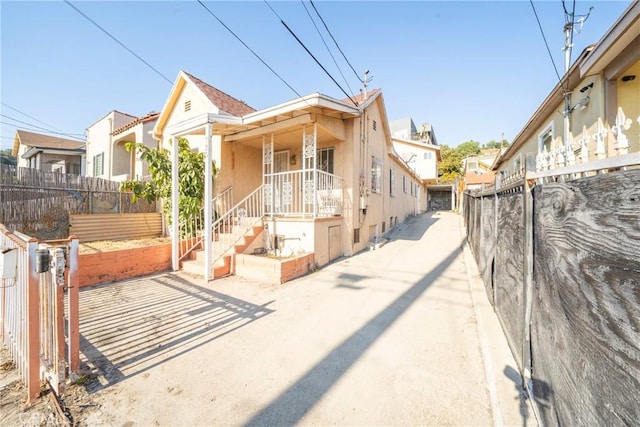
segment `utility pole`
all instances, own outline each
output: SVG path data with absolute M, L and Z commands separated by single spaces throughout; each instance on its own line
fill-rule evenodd
M 569 87 L 569 71 L 571 64 L 571 52 L 573 45 L 573 34 L 574 30 L 578 33 L 581 31 L 584 23 L 588 18 L 593 8 L 593 7 L 590 8 L 588 13 L 579 17 L 578 21 L 575 21 L 574 9 L 571 13 L 568 12 L 563 1 L 563 5 L 566 21 L 564 28 L 564 48 L 563 48 L 565 55 L 565 78 L 566 86 L 564 89 L 564 99 L 565 103 L 564 110 L 564 140 L 565 150 L 573 150 L 572 144 L 570 144 L 570 124 L 571 126 L 570 117 L 572 112 L 571 101 L 571 91 Z M 579 27 L 576 31 L 575 24 L 579 24 Z

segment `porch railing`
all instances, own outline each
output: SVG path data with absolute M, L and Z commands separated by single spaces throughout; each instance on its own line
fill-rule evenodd
M 241 201 L 230 209 L 223 215 L 216 219 L 213 224 L 214 247 L 211 267 L 226 254 L 254 227 L 260 224 L 264 216 L 264 193 L 263 186 L 260 186 Z
M 264 197 L 265 203 L 265 215 L 270 216 L 291 216 L 314 217 L 337 216 L 342 214 L 343 202 L 343 178 L 320 170 L 301 170 L 295 171 L 275 173 L 265 175 Z
M 202 244 L 205 224 L 204 206 L 198 215 L 192 218 L 180 221 L 179 226 L 179 259 L 181 260 L 194 250 L 201 248 Z M 227 213 L 233 207 L 233 194 L 232 187 L 229 187 L 214 197 L 212 202 L 214 215 L 214 221 Z

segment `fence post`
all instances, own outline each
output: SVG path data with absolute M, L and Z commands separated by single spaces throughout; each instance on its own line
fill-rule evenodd
M 36 251 L 38 247 L 38 241 L 34 238 L 30 238 L 27 244 L 28 257 L 27 268 L 28 269 L 26 330 L 27 332 L 27 392 L 29 401 L 38 397 L 40 393 L 40 331 L 39 324 L 40 320 L 39 315 L 39 275 L 36 271 Z
M 524 280 L 523 300 L 524 312 L 524 325 L 522 349 L 522 370 L 523 384 L 527 384 L 531 379 L 531 321 L 533 294 L 533 283 L 534 262 L 533 239 L 534 235 L 533 224 L 533 203 L 534 203 L 531 186 L 525 176 L 524 185 L 524 208 L 523 212 L 524 218 L 524 264 L 523 268 Z
M 69 257 L 68 284 L 68 335 L 69 339 L 68 350 L 69 374 L 71 381 L 75 381 L 80 368 L 79 353 L 80 340 L 79 335 L 79 243 L 78 239 L 74 234 L 68 238 L 68 253 Z

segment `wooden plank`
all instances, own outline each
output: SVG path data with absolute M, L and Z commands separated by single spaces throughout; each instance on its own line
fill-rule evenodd
M 590 177 L 564 184 L 556 183 L 540 185 L 534 188 L 535 295 L 532 310 L 531 338 L 534 400 L 542 415 L 544 424 L 575 425 L 637 425 L 640 415 L 639 393 L 640 383 L 640 170 L 631 170 Z
M 523 326 L 523 266 L 524 240 L 523 193 L 505 194 L 499 196 L 497 243 L 495 253 L 495 308 L 502 322 L 506 337 L 518 366 L 522 366 L 522 358 L 521 349 Z

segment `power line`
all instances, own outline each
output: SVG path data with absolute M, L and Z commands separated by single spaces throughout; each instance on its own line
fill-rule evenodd
M 342 71 L 327 44 L 323 36 L 311 15 L 308 9 L 303 0 L 301 2 L 310 19 L 317 31 L 322 41 L 333 61 L 351 93 L 354 93 Z
M 313 0 L 309 0 L 313 8 L 320 19 L 329 35 L 330 35 L 336 46 L 342 55 L 345 60 L 356 76 L 361 83 L 365 83 L 365 81 L 361 79 L 357 72 L 355 70 L 338 44 L 336 40 L 333 36 L 327 25 L 324 20 L 315 6 Z
M 300 98 L 303 98 L 301 94 L 297 91 L 287 82 L 270 66 L 252 49 L 229 27 L 216 15 L 200 0 L 197 0 L 200 5 L 214 18 L 230 33 L 246 48 L 264 65 L 283 83 L 291 90 Z M 306 101 L 305 99 L 305 103 L 310 106 Z
M 23 121 L 14 118 L 0 113 L 0 116 L 13 121 L 29 126 L 34 130 L 45 131 L 52 134 L 60 135 L 65 136 L 69 138 L 84 142 L 84 140 L 73 135 L 61 132 L 56 132 L 46 128 L 39 126 Z M 6 125 L 13 126 L 17 127 L 16 124 L 2 121 L 1 123 Z
M 1 102 L 1 104 L 19 113 L 48 127 L 57 131 L 62 132 L 61 130 L 56 128 L 53 126 L 25 113 L 10 105 L 4 102 Z M 84 135 L 82 134 L 73 134 L 69 133 L 68 135 Z
M 174 83 L 139 55 L 132 50 L 92 19 L 75 6 L 68 0 L 64 0 L 66 4 L 67 4 L 83 17 L 90 22 L 126 50 L 146 65 L 157 74 L 171 85 Z
M 335 79 L 326 69 L 298 37 L 269 4 L 266 0 L 264 1 L 279 19 L 281 23 L 298 42 L 312 58 L 329 77 L 338 87 L 354 104 L 354 105 L 358 106 L 357 102 L 345 91 Z
M 539 18 L 537 12 L 533 3 L 533 0 L 530 0 L 530 3 L 537 21 L 540 31 L 546 47 L 549 56 L 553 65 L 554 69 L 555 72 L 559 82 L 562 83 L 562 80 L 558 72 L 558 70 L 554 60 L 551 52 L 545 35 Z

